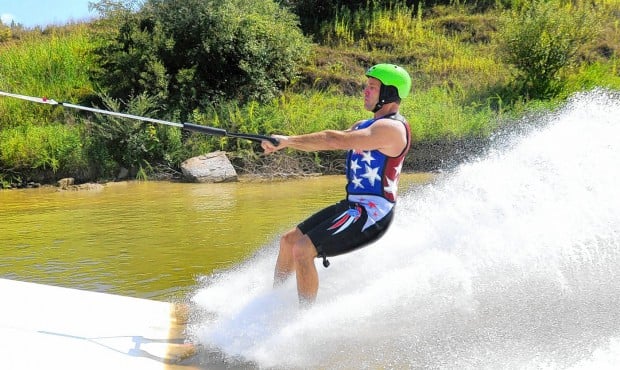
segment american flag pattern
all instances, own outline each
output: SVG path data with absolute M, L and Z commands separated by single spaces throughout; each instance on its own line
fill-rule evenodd
M 346 187 L 348 200 L 362 205 L 366 210 L 369 216 L 364 229 L 378 221 L 391 211 L 396 201 L 398 189 L 399 178 L 405 157 L 409 149 L 411 140 L 410 128 L 404 117 L 397 114 L 390 118 L 401 121 L 405 126 L 407 134 L 407 145 L 398 157 L 390 157 L 377 150 L 366 151 L 350 150 L 347 156 L 347 169 L 346 173 L 348 182 Z M 370 119 L 358 125 L 355 129 L 363 129 L 372 125 L 378 119 Z

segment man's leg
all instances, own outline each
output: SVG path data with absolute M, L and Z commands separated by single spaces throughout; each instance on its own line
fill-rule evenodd
M 297 228 L 294 228 L 282 236 L 274 274 L 274 287 L 281 286 L 293 272 L 296 272 L 298 294 L 301 304 L 311 304 L 315 300 L 318 289 L 318 274 L 314 263 L 314 259 L 317 255 L 317 251 L 310 239 Z
M 295 263 L 293 255 L 293 248 L 297 241 L 301 239 L 304 236 L 298 228 L 294 228 L 283 235 L 280 241 L 280 248 L 276 263 L 274 275 L 274 287 L 277 287 L 283 284 L 292 273 L 295 272 Z
M 317 255 L 316 249 L 309 237 L 304 234 L 293 247 L 293 257 L 295 262 L 298 296 L 301 305 L 311 305 L 316 299 L 319 284 L 318 275 L 314 261 Z

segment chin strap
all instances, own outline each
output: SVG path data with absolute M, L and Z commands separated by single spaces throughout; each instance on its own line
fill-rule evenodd
M 384 101 L 379 101 L 375 106 L 373 110 L 371 111 L 374 113 L 375 113 L 381 109 L 385 103 Z
M 382 108 L 384 104 L 389 103 L 401 101 L 400 100 L 396 87 L 389 85 L 384 85 L 382 84 L 380 88 L 379 100 L 372 111 L 374 114 Z

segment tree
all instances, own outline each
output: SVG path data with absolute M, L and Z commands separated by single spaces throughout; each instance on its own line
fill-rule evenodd
M 195 109 L 226 100 L 248 101 L 253 100 L 265 101 L 278 95 L 279 91 L 297 76 L 299 65 L 305 61 L 311 45 L 298 28 L 297 17 L 271 0 L 148 0 L 135 11 L 133 4 L 104 0 L 95 5 L 104 17 L 96 51 L 99 68 L 93 74 L 94 80 L 110 97 L 125 100 L 144 93 L 155 97 L 164 109 L 179 112 L 183 119 Z

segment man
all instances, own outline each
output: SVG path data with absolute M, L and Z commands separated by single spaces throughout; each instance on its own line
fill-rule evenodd
M 274 286 L 280 286 L 291 274 L 296 273 L 298 295 L 301 305 L 313 304 L 318 291 L 318 275 L 313 258 L 321 257 L 326 268 L 329 264 L 327 257 L 346 253 L 375 241 L 385 233 L 392 219 L 399 177 L 404 159 L 409 149 L 411 138 L 409 125 L 399 113 L 400 101 L 409 94 L 411 83 L 410 75 L 401 67 L 391 64 L 377 64 L 366 71 L 368 80 L 364 92 L 364 108 L 374 113 L 374 118 L 357 122 L 349 129 L 344 131 L 328 130 L 297 136 L 274 135 L 279 141 L 279 145 L 275 146 L 267 140 L 261 144 L 266 154 L 287 148 L 305 151 L 334 150 L 347 150 L 347 194 L 346 199 L 315 214 L 282 236 L 274 274 Z

